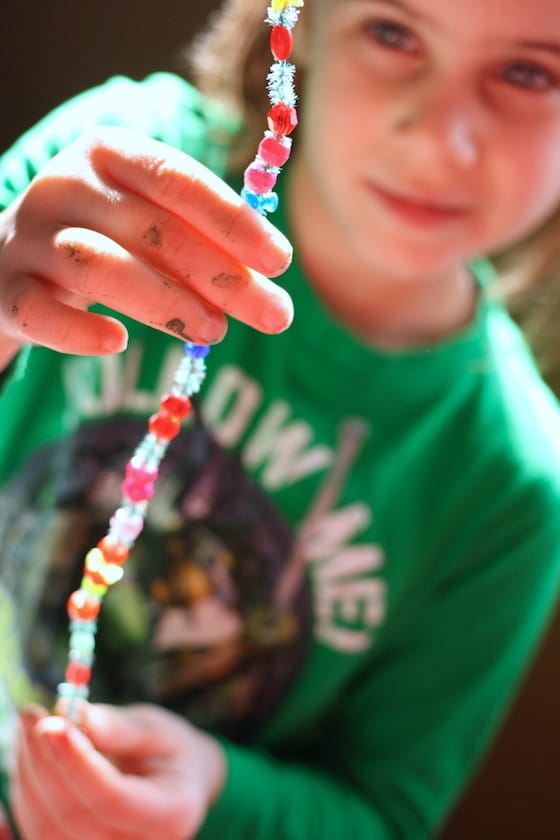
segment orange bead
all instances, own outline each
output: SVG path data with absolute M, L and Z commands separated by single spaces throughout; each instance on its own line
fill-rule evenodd
M 148 423 L 149 431 L 157 437 L 164 440 L 171 440 L 179 434 L 180 430 L 180 423 L 178 419 L 164 412 L 158 412 L 151 416 Z
M 99 598 L 81 590 L 76 590 L 69 598 L 67 604 L 67 611 L 70 619 L 87 621 L 95 619 L 99 614 L 101 606 L 101 602 Z
M 123 565 L 127 560 L 129 556 L 129 548 L 124 544 L 111 541 L 106 537 L 103 537 L 97 544 L 97 546 L 101 551 L 107 563 L 118 565 Z
M 182 397 L 178 395 L 169 394 L 163 397 L 160 402 L 160 406 L 164 413 L 166 413 L 178 419 L 184 419 L 190 412 L 192 408 L 191 400 L 187 397 Z

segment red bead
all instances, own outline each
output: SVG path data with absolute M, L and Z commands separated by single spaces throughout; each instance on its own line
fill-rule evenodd
M 268 113 L 267 118 L 270 130 L 279 135 L 289 135 L 295 128 L 298 122 L 296 109 L 281 102 L 272 106 Z
M 163 411 L 178 419 L 184 419 L 190 412 L 192 408 L 191 400 L 187 397 L 183 397 L 176 395 L 165 395 L 160 402 L 160 406 Z
M 91 669 L 87 666 L 78 662 L 72 662 L 68 664 L 65 673 L 65 678 L 67 682 L 76 685 L 87 685 L 91 677 Z
M 75 620 L 80 620 L 89 621 L 95 619 L 99 614 L 101 606 L 101 600 L 95 596 L 81 590 L 76 590 L 69 598 L 67 604 L 67 610 L 69 618 Z
M 277 25 L 272 27 L 270 38 L 270 46 L 273 56 L 278 60 L 284 60 L 288 59 L 292 51 L 293 45 L 293 35 L 291 30 L 283 26 Z
M 109 541 L 107 537 L 103 537 L 97 544 L 97 546 L 101 551 L 107 563 L 118 565 L 122 565 L 127 561 L 129 554 L 129 549 L 126 545 Z
M 163 412 L 158 412 L 150 417 L 148 425 L 149 431 L 156 436 L 164 440 L 171 440 L 179 434 L 180 430 L 180 423 L 177 418 Z
M 275 137 L 266 137 L 259 143 L 258 152 L 259 156 L 268 164 L 277 167 L 282 167 L 287 161 L 290 155 L 291 149 L 290 141 L 283 142 Z

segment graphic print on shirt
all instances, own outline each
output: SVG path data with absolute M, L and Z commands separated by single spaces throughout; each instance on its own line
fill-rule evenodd
M 237 369 L 226 366 L 208 391 L 210 403 L 227 393 L 222 373 L 235 393 L 225 413 L 216 414 L 210 436 L 200 421 L 178 438 L 164 461 L 144 530 L 127 565 L 126 578 L 107 594 L 101 617 L 93 685 L 94 697 L 120 702 L 142 699 L 164 704 L 196 722 L 239 738 L 250 737 L 249 719 L 255 725 L 265 721 L 295 680 L 312 635 L 327 647 L 346 654 L 359 653 L 371 645 L 374 631 L 385 618 L 385 586 L 379 571 L 384 559 L 377 545 L 356 542 L 371 522 L 371 510 L 360 501 L 342 505 L 339 496 L 368 430 L 352 419 L 342 425 L 338 442 L 331 448 L 313 442 L 313 433 L 278 401 L 266 406 L 259 424 L 236 456 L 224 450 L 221 438 L 243 437 L 247 423 L 260 398 L 257 384 Z M 105 533 L 109 517 L 118 505 L 124 464 L 145 430 L 144 419 L 105 419 L 104 412 L 120 408 L 115 402 L 117 371 L 112 371 L 96 397 L 87 376 L 77 375 L 86 359 L 67 362 L 68 390 L 90 422 L 79 429 L 69 451 L 68 440 L 37 453 L 7 488 L 0 523 L 4 553 L 0 560 L 0 577 L 14 602 L 28 605 L 28 614 L 17 615 L 31 677 L 51 691 L 60 679 L 67 652 L 66 595 L 79 585 L 84 553 Z M 304 516 L 297 543 L 279 512 L 247 475 L 245 459 L 271 484 L 294 483 L 315 472 L 322 478 Z M 129 367 L 127 404 L 151 412 L 160 394 L 137 390 Z M 176 361 L 168 358 L 164 367 L 167 371 Z M 311 596 L 305 580 L 311 579 Z
M 333 446 L 316 441 L 313 427 L 295 415 L 285 399 L 266 401 L 262 385 L 235 364 L 225 364 L 220 367 L 201 392 L 200 403 L 203 418 L 218 443 L 226 449 L 238 451 L 240 462 L 271 495 L 316 475 L 329 483 L 328 472 L 340 473 L 340 463 L 348 462 L 343 472 L 351 471 L 352 459 L 360 457 L 360 448 L 370 431 L 361 419 L 345 421 Z M 385 619 L 387 596 L 385 580 L 380 572 L 385 561 L 381 546 L 363 539 L 374 515 L 367 500 L 357 500 L 345 505 L 330 490 L 328 495 L 330 502 L 313 513 L 315 502 L 309 498 L 302 510 L 297 544 L 311 582 L 314 601 L 314 637 L 333 651 L 347 654 L 360 653 L 372 645 L 377 629 Z M 101 358 L 98 365 L 87 359 L 68 359 L 64 367 L 68 402 L 79 415 L 93 420 L 116 410 L 156 411 L 159 395 L 165 390 L 182 355 L 181 347 L 171 345 L 163 356 L 157 380 L 151 391 L 138 386 L 143 357 L 142 345 L 132 342 L 125 356 L 113 356 Z M 356 450 L 350 459 L 343 454 L 357 432 L 360 441 L 350 444 Z M 336 479 L 340 491 L 345 480 Z

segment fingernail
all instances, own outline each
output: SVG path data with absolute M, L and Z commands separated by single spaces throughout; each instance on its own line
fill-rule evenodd
M 123 352 L 127 348 L 128 342 L 128 334 L 122 336 L 111 334 L 104 336 L 101 342 L 101 349 L 103 353 L 110 354 Z
M 269 246 L 262 252 L 262 260 L 265 273 L 269 276 L 277 276 L 285 271 L 291 263 L 293 255 L 293 248 L 290 242 L 279 230 L 268 222 L 269 232 L 269 243 L 273 246 L 273 251 Z
M 290 325 L 293 319 L 293 304 L 291 299 L 288 294 L 272 297 L 261 315 L 261 323 L 265 330 L 272 333 L 278 333 L 287 329 Z
M 205 318 L 200 325 L 197 343 L 209 344 L 213 344 L 217 343 L 223 339 L 227 331 L 227 322 L 222 312 L 218 310 L 215 311 L 207 310 Z
M 264 273 L 269 277 L 277 277 L 285 272 L 291 263 L 293 254 L 291 248 L 290 251 L 280 256 L 267 250 L 263 255 L 262 260 L 262 266 L 264 269 Z
M 41 742 L 49 748 L 53 753 L 57 754 L 61 753 L 68 741 L 69 733 L 67 725 L 63 719 L 58 717 L 53 716 L 45 719 L 38 733 L 40 737 Z

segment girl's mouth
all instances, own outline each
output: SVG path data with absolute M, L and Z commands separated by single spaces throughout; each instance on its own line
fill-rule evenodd
M 400 192 L 385 188 L 375 183 L 370 183 L 370 187 L 380 202 L 394 214 L 404 221 L 416 226 L 428 227 L 447 224 L 462 220 L 468 215 L 469 209 L 464 205 L 445 203 L 404 192 Z

